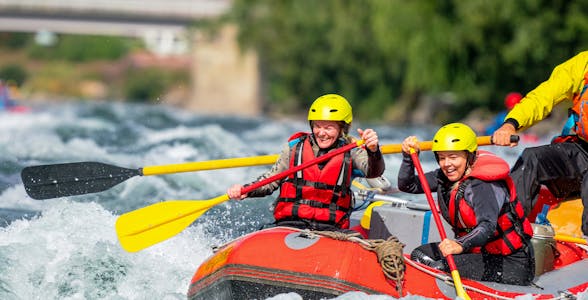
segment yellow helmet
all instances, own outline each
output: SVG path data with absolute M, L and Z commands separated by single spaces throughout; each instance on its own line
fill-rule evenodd
M 346 124 L 350 124 L 352 120 L 352 108 L 348 101 L 343 97 L 339 95 L 335 94 L 326 94 L 316 99 L 311 106 L 309 110 L 308 117 L 309 121 L 321 120 L 336 121 L 342 121 L 346 123 Z
M 462 123 L 451 123 L 440 128 L 435 135 L 433 139 L 432 151 L 456 151 L 465 150 L 469 152 L 473 152 L 477 150 L 477 138 L 475 132 L 468 126 Z

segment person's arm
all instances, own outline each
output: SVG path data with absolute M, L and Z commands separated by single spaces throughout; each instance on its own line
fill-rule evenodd
M 493 235 L 496 229 L 498 216 L 504 202 L 509 200 L 505 185 L 501 182 L 485 182 L 480 180 L 474 179 L 466 190 L 466 197 L 473 200 L 473 208 L 477 218 L 477 225 L 472 231 L 465 235 L 455 240 L 463 247 L 463 252 L 467 252 L 473 248 L 485 245 Z
M 290 156 L 291 150 L 287 143 L 283 148 L 281 154 L 276 162 L 269 171 L 259 176 L 255 182 L 265 179 L 282 172 L 286 171 L 289 167 Z M 282 180 L 277 180 L 263 186 L 250 192 L 248 196 L 251 197 L 263 197 L 271 194 L 280 187 Z
M 403 159 L 399 170 L 398 177 L 398 190 L 408 193 L 417 194 L 424 193 L 422 186 L 419 179 L 415 173 L 415 168 L 410 154 L 403 152 Z M 437 170 L 425 173 L 426 179 L 430 187 L 431 191 L 437 190 Z
M 580 92 L 584 81 L 584 76 L 588 70 L 588 51 L 580 53 L 563 63 L 555 67 L 549 79 L 542 83 L 524 97 L 506 116 L 503 125 L 493 133 L 493 142 L 497 145 L 508 145 L 513 146 L 517 143 L 510 143 L 510 136 L 533 125 L 542 120 L 550 114 L 554 106 L 567 99 L 572 100 L 575 95 Z
M 505 120 L 511 119 L 515 120 L 518 124 L 517 130 L 527 128 L 548 116 L 552 111 L 554 106 L 567 99 L 572 100 L 575 95 L 580 92 L 583 85 L 584 76 L 588 69 L 588 50 L 577 55 L 563 63 L 555 67 L 549 79 L 538 86 L 524 97 L 506 116 Z
M 375 178 L 383 175 L 385 167 L 383 156 L 379 149 L 375 152 L 371 152 L 370 150 L 361 148 L 357 148 L 352 150 L 351 149 L 352 163 L 353 163 L 354 175 L 356 177 Z
M 367 178 L 375 178 L 380 176 L 383 175 L 385 168 L 385 164 L 382 153 L 381 152 L 379 148 L 374 152 L 373 152 L 368 149 L 366 150 L 368 155 L 368 167 Z
M 290 149 L 287 143 L 282 150 L 281 154 L 276 162 L 269 171 L 259 176 L 257 180 L 251 183 L 244 185 L 236 184 L 228 188 L 227 193 L 231 199 L 236 199 L 240 200 L 249 197 L 263 197 L 272 194 L 275 190 L 279 188 L 281 180 L 277 180 L 265 185 L 258 188 L 250 192 L 246 195 L 241 195 L 241 189 L 253 183 L 270 177 L 274 175 L 282 172 L 288 169 L 289 165 Z

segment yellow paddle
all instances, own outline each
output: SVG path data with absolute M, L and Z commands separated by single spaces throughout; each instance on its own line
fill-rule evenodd
M 31 198 L 39 200 L 93 193 L 104 191 L 132 177 L 139 176 L 160 175 L 185 172 L 249 166 L 272 164 L 277 160 L 278 154 L 262 156 L 204 161 L 155 166 L 148 166 L 136 169 L 125 168 L 98 162 L 79 162 L 32 166 L 25 167 L 20 174 L 27 193 Z
M 225 201 L 229 200 L 229 196 L 227 194 L 208 200 L 175 200 L 157 203 L 140 209 L 123 214 L 117 219 L 115 227 L 121 245 L 126 251 L 135 252 L 143 249 L 167 239 L 179 233 L 187 227 L 210 208 Z M 303 169 L 329 159 L 334 156 L 346 152 L 363 144 L 363 139 L 327 153 L 321 156 L 290 169 L 254 183 L 242 189 L 242 193 L 246 194 L 258 188 L 277 180 L 279 180 Z
M 98 162 L 79 162 L 31 166 L 25 167 L 21 172 L 21 178 L 27 193 L 31 198 L 39 200 L 93 193 L 104 191 L 135 176 L 160 175 L 187 172 L 264 165 L 272 164 L 276 162 L 278 154 L 260 156 L 224 159 L 154 166 L 147 166 L 135 169 L 120 167 Z M 401 144 L 390 144 L 381 146 L 382 154 L 401 153 Z M 431 142 L 421 142 L 421 149 L 430 150 Z M 490 141 L 490 137 L 478 137 L 478 142 Z

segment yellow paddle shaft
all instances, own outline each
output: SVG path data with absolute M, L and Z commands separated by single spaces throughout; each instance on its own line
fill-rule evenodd
M 580 238 L 575 237 L 566 235 L 557 234 L 553 237 L 556 241 L 569 242 L 579 244 L 588 245 L 588 241 L 586 239 Z
M 385 154 L 401 153 L 402 151 L 402 145 L 400 144 L 389 144 L 387 145 L 382 145 L 380 148 L 382 153 Z M 488 145 L 492 145 L 491 136 L 479 136 L 481 137 L 477 137 L 477 144 L 480 146 Z M 432 149 L 432 147 L 433 141 L 422 141 L 424 142 L 419 142 L 419 147 L 421 151 L 428 151 Z
M 158 175 L 207 170 L 254 166 L 274 164 L 280 155 L 275 154 L 273 155 L 269 155 L 248 157 L 213 160 L 198 162 L 153 166 L 147 166 L 142 168 L 142 175 L 146 176 L 151 175 Z M 401 144 L 387 144 L 380 147 L 383 154 L 388 154 L 401 153 L 402 151 Z M 491 145 L 491 136 L 483 136 L 477 138 L 478 145 Z M 432 145 L 432 141 L 424 141 L 419 143 L 421 152 L 431 150 Z
M 267 165 L 275 163 L 278 159 L 278 155 L 264 155 L 266 156 L 245 157 L 241 158 L 223 159 L 198 162 L 155 166 L 147 166 L 142 169 L 144 175 L 157 175 L 187 172 L 205 170 L 253 166 L 262 165 Z

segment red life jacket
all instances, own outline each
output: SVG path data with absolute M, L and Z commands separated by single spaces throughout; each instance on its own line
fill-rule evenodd
M 574 97 L 573 102 L 571 109 L 570 119 L 562 131 L 562 136 L 571 135 L 571 130 L 572 128 L 576 135 L 586 141 L 588 141 L 588 93 L 586 92 L 588 88 L 588 71 L 584 76 L 584 85 L 581 92 Z
M 350 152 L 346 152 L 328 159 L 321 170 L 316 164 L 291 175 L 283 181 L 280 187 L 280 194 L 274 209 L 274 217 L 277 221 L 285 219 L 299 219 L 312 220 L 337 226 L 343 228 L 349 228 L 349 216 L 352 204 L 351 180 L 352 170 L 352 162 Z M 308 134 L 301 136 L 297 134 L 290 137 L 300 139 L 292 148 L 289 165 L 292 168 L 315 158 Z
M 523 247 L 526 238 L 532 236 L 533 232 L 530 222 L 524 216 L 524 211 L 522 206 L 516 199 L 516 190 L 513 181 L 509 175 L 509 167 L 508 163 L 494 154 L 486 151 L 478 151 L 478 156 L 471 173 L 460 180 L 458 188 L 451 191 L 450 200 L 448 206 L 448 215 L 447 220 L 456 230 L 458 236 L 463 236 L 470 232 L 477 224 L 477 219 L 474 210 L 464 198 L 465 187 L 472 178 L 476 178 L 485 181 L 505 181 L 509 190 L 510 197 L 509 202 L 504 204 L 500 211 L 497 221 L 497 227 L 487 244 L 480 249 L 479 247 L 472 250 L 472 252 L 478 252 L 482 250 L 492 254 L 508 255 Z

